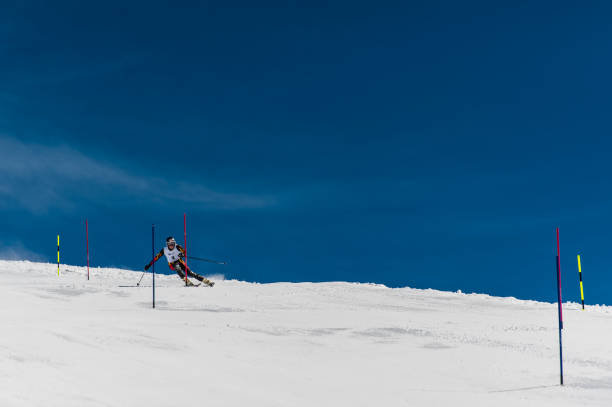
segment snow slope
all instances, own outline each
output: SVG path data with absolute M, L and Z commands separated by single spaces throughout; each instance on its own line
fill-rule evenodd
M 151 309 L 151 288 L 118 287 L 135 283 L 141 273 L 115 269 L 92 269 L 92 281 L 86 281 L 84 268 L 62 265 L 63 275 L 58 278 L 53 264 L 0 261 L 0 406 L 448 406 L 612 406 L 612 308 L 590 306 L 584 312 L 575 304 L 565 304 L 565 387 L 558 386 L 558 346 L 556 305 L 479 295 L 346 283 L 256 284 L 237 281 L 217 281 L 215 288 L 185 288 L 176 276 L 158 276 L 157 309 Z M 150 287 L 149 273 L 142 282 Z

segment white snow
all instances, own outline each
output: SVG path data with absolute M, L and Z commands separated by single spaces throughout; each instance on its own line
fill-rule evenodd
M 214 288 L 185 288 L 177 276 L 157 276 L 157 309 L 151 309 L 150 273 L 142 281 L 147 287 L 118 287 L 135 284 L 142 273 L 117 269 L 91 268 L 92 280 L 86 281 L 84 267 L 62 266 L 62 277 L 56 276 L 57 265 L 16 261 L 0 261 L 0 406 L 310 406 L 612 406 L 612 307 L 590 306 L 583 312 L 577 304 L 565 304 L 564 357 L 566 386 L 560 388 L 556 304 L 432 290 L 392 289 L 380 285 L 343 283 L 260 284 L 219 280 Z

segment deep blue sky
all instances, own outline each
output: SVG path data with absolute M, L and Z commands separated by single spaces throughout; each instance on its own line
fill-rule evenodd
M 182 236 L 182 213 L 188 213 L 191 254 L 231 260 L 229 267 L 192 263 L 197 272 L 225 272 L 228 277 L 260 282 L 344 280 L 555 300 L 555 226 L 561 227 L 565 299 L 579 299 L 575 254 L 582 252 L 587 302 L 612 303 L 611 172 L 611 7 L 605 2 L 404 2 L 100 2 L 12 2 L 0 5 L 0 232 L 1 256 L 54 261 L 56 233 L 61 233 L 65 263 L 84 264 L 84 218 L 90 218 L 92 264 L 140 269 L 150 258 L 150 225 L 158 224 L 157 250 L 167 234 Z

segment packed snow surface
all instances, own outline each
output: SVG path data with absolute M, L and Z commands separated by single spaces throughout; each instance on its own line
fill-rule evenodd
M 133 287 L 142 273 L 127 270 L 92 268 L 90 282 L 83 267 L 63 266 L 60 278 L 55 265 L 0 260 L 0 306 L 2 333 L 0 337 L 0 406 L 310 406 L 612 406 L 612 308 L 594 306 L 582 311 L 577 304 L 564 304 L 565 318 L 564 341 L 565 387 L 560 387 L 556 304 L 468 294 L 340 282 L 259 284 L 217 280 L 215 288 L 185 288 L 177 276 L 157 276 L 157 308 L 151 308 L 151 274 L 147 273 L 140 287 Z

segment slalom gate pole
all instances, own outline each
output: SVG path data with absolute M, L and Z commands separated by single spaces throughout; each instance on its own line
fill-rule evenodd
M 57 238 L 57 263 L 58 267 L 57 272 L 59 278 L 60 275 L 60 237 L 58 233 Z
M 585 309 L 584 300 L 583 283 L 581 269 L 581 259 L 580 255 L 577 255 L 578 266 L 580 285 L 580 289 L 582 306 L 582 310 L 584 310 Z
M 557 277 L 557 283 L 558 305 L 559 329 L 559 340 L 560 362 L 560 385 L 563 386 L 563 365 L 562 342 L 562 331 L 563 327 L 562 308 L 561 283 L 561 270 L 560 255 L 559 232 L 559 228 L 556 229 L 557 241 L 557 255 L 556 259 Z
M 155 262 L 153 262 L 152 267 L 152 308 L 155 308 Z M 152 228 L 152 258 L 156 257 L 155 256 L 155 226 L 153 223 Z
M 87 261 L 87 278 L 89 281 L 90 277 L 90 273 L 89 266 L 90 268 L 89 253 L 89 249 L 88 230 L 88 221 L 87 218 L 85 223 L 86 225 L 86 243 Z
M 229 263 L 225 261 L 219 261 L 205 258 L 201 258 L 192 256 L 190 258 L 193 260 L 197 260 L 212 263 L 216 264 L 225 265 Z
M 185 286 L 188 286 L 187 271 L 187 242 L 186 223 L 186 213 L 184 213 L 184 243 L 185 257 L 184 255 L 185 264 L 186 266 L 184 271 L 185 275 Z

